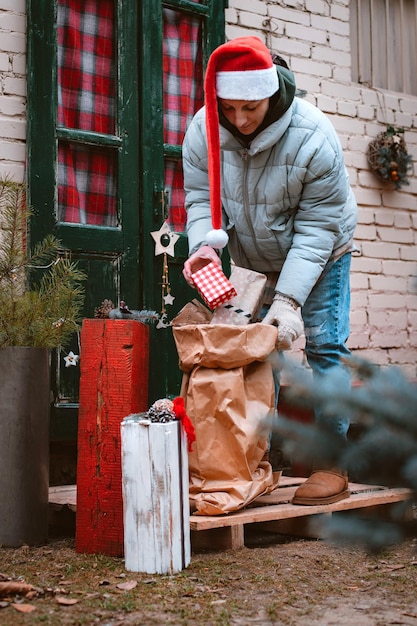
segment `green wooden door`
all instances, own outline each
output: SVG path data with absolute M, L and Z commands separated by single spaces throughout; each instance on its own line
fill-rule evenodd
M 224 18 L 225 0 L 210 0 L 195 2 L 188 0 L 173 0 L 166 2 L 148 0 L 141 4 L 142 61 L 141 66 L 141 156 L 144 175 L 143 181 L 144 267 L 150 270 L 144 283 L 144 300 L 151 303 L 156 310 L 165 314 L 168 324 L 185 303 L 197 296 L 196 292 L 188 287 L 182 276 L 182 267 L 188 252 L 187 240 L 184 233 L 185 225 L 184 199 L 182 186 L 181 145 L 185 129 L 195 111 L 201 106 L 203 69 L 212 50 L 224 41 Z M 179 367 L 171 327 L 155 326 L 151 331 L 150 370 L 150 400 L 178 395 L 182 376 Z M 156 254 L 155 243 L 149 233 L 158 231 L 166 221 L 170 230 L 180 236 L 174 247 L 175 256 Z M 165 304 L 163 285 L 168 280 L 169 304 Z M 168 272 L 164 274 L 164 263 L 167 262 Z
M 200 84 L 203 67 L 211 50 L 224 40 L 224 0 L 173 0 L 169 2 L 125 0 L 27 0 L 28 32 L 28 174 L 29 201 L 35 210 L 30 230 L 32 244 L 52 231 L 87 273 L 85 316 L 91 318 L 104 299 L 111 299 L 116 305 L 123 299 L 131 308 L 156 310 L 159 314 L 166 308 L 169 320 L 195 293 L 186 286 L 181 274 L 182 265 L 188 251 L 182 218 L 172 221 L 172 187 L 165 181 L 171 163 L 176 169 L 181 159 L 181 131 L 176 136 L 176 143 L 166 143 L 167 97 L 171 72 L 164 37 L 171 37 L 171 21 L 177 25 L 178 44 L 183 44 L 188 36 Z M 79 352 L 78 336 L 74 335 L 73 343 L 54 355 L 53 406 L 51 420 L 51 439 L 76 439 L 77 430 L 79 368 L 64 367 L 64 357 L 68 351 Z M 170 326 L 151 327 L 150 382 L 149 399 L 178 394 L 181 378 Z M 167 217 L 172 228 L 179 230 L 180 238 L 175 245 L 175 257 L 168 257 L 169 288 L 174 299 L 172 305 L 165 305 L 161 288 L 164 255 L 156 256 L 152 233 L 160 229 Z M 180 191 L 182 173 L 177 171 L 175 193 Z M 175 66 L 175 47 L 169 50 Z M 189 20 L 194 28 L 182 29 Z M 95 28 L 97 39 L 89 37 Z
M 141 253 L 140 244 L 138 125 L 138 96 L 137 1 L 115 2 L 111 0 L 57 0 L 27 0 L 28 31 L 28 173 L 29 201 L 35 212 L 31 225 L 31 243 L 35 242 L 52 231 L 88 275 L 84 316 L 90 317 L 105 298 L 117 303 L 122 299 L 137 307 L 142 287 L 138 269 Z M 79 354 L 79 340 L 75 333 L 72 343 L 53 355 L 53 404 L 51 418 L 51 439 L 75 439 L 77 432 L 79 368 L 64 367 L 64 357 L 70 350 Z

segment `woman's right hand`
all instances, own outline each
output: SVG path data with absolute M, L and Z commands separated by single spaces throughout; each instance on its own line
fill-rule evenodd
M 214 249 L 209 246 L 205 245 L 195 252 L 185 261 L 182 273 L 186 281 L 191 287 L 195 287 L 191 277 L 192 274 L 206 265 L 210 262 L 214 262 L 221 266 L 221 261 Z

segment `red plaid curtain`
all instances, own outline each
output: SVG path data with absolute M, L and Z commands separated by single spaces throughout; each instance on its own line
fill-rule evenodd
M 203 96 L 202 81 L 202 57 L 201 20 L 170 9 L 163 9 L 163 56 L 164 98 L 164 143 L 176 145 L 181 145 L 187 128 L 194 114 L 202 105 Z M 181 160 L 167 160 L 165 164 L 165 187 L 168 192 L 169 200 L 169 208 L 168 223 L 174 231 L 181 232 L 185 231 L 186 217 L 184 206 L 183 174 Z
M 58 126 L 113 135 L 116 131 L 115 112 L 116 103 L 115 36 L 114 0 L 58 0 Z M 104 148 L 90 148 L 61 140 L 58 147 L 58 219 L 63 222 L 112 226 L 117 225 L 117 164 L 115 151 Z M 193 115 L 202 106 L 202 59 L 201 20 L 170 9 L 163 9 L 163 74 L 164 96 L 164 143 L 181 145 L 188 125 Z M 181 160 L 167 160 L 165 166 L 165 186 L 169 195 L 169 211 L 168 222 L 175 231 L 184 232 L 186 217 L 184 206 L 183 176 Z
M 114 0 L 58 0 L 58 125 L 67 128 L 90 131 L 107 134 L 115 134 L 115 65 Z M 60 141 L 58 147 L 58 219 L 63 222 L 112 226 L 117 225 L 117 200 L 116 177 L 117 165 L 115 151 L 105 148 L 86 147 L 73 143 Z

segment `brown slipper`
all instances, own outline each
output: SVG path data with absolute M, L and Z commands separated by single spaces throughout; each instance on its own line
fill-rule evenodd
M 291 502 L 296 505 L 306 505 L 310 506 L 317 505 L 322 505 L 334 503 L 349 497 L 351 492 L 348 487 L 348 478 L 346 473 L 343 473 L 338 470 L 315 470 L 305 482 L 296 489 L 294 496 Z

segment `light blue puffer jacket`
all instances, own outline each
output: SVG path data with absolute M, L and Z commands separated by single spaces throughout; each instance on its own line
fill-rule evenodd
M 261 272 L 280 272 L 276 289 L 303 305 L 334 250 L 344 245 L 352 238 L 357 221 L 357 205 L 350 186 L 339 140 L 330 120 L 318 109 L 303 99 L 296 98 L 283 116 L 257 135 L 246 151 L 227 129 L 220 127 L 222 170 L 222 194 L 224 226 L 229 235 L 229 253 L 237 265 Z M 190 254 L 204 244 L 206 234 L 211 228 L 204 106 L 195 116 L 186 134 L 183 145 L 184 183 L 186 192 L 187 226 Z

